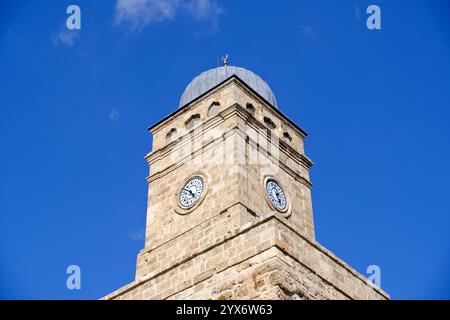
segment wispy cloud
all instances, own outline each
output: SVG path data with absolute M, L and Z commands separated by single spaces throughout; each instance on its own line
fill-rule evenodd
M 113 108 L 112 108 L 109 113 L 109 119 L 111 123 L 113 123 L 119 120 L 121 115 L 119 111 L 117 109 Z
M 360 7 L 358 3 L 356 3 L 355 6 L 355 19 L 358 23 L 360 20 Z
M 174 19 L 180 13 L 187 13 L 196 21 L 210 22 L 212 27 L 217 27 L 218 18 L 223 12 L 222 7 L 214 0 L 116 0 L 115 13 L 115 24 L 127 24 L 133 30 L 138 30 L 148 25 Z
M 316 36 L 316 31 L 311 27 L 313 26 L 307 25 L 299 25 L 298 28 L 300 33 L 305 36 L 309 37 L 313 37 Z
M 77 30 L 69 30 L 65 27 L 61 27 L 59 31 L 51 36 L 52 41 L 56 44 L 60 44 L 65 45 L 70 47 L 74 45 L 76 40 L 79 36 L 81 31 Z
M 218 3 L 213 0 L 193 0 L 186 3 L 186 9 L 195 19 L 201 21 L 210 20 L 216 20 L 218 16 L 222 14 L 223 10 Z
M 133 241 L 144 241 L 145 239 L 145 230 L 142 229 L 138 230 L 133 230 L 129 228 L 127 228 L 127 230 L 128 234 Z

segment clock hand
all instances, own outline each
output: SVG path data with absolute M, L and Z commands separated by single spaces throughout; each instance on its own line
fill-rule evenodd
M 281 200 L 279 196 L 280 196 L 280 193 L 278 192 L 276 192 L 277 197 L 280 201 Z
M 279 202 L 278 193 L 274 190 L 273 189 L 272 194 L 276 200 L 278 202 Z
M 188 197 L 192 198 L 194 195 L 191 190 L 187 189 L 183 189 L 183 193 L 185 193 Z
M 279 192 L 275 193 L 277 194 L 278 203 L 281 207 L 282 205 L 282 200 L 283 199 L 279 198 L 280 194 Z

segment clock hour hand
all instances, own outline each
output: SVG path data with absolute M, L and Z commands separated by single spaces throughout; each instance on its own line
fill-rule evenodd
M 189 189 L 183 189 L 183 190 L 186 195 L 187 192 L 187 196 L 191 197 L 190 198 L 194 197 L 194 193 Z

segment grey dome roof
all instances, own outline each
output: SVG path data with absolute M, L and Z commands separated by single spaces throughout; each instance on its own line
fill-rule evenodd
M 274 94 L 266 82 L 254 73 L 241 67 L 227 66 L 223 66 L 205 71 L 193 79 L 186 88 L 181 97 L 179 105 L 180 108 L 192 101 L 233 75 L 237 75 L 242 80 L 273 106 L 278 108 Z

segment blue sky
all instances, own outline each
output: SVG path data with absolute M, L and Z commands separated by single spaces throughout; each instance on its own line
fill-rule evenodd
M 230 53 L 230 64 L 244 67 L 257 73 L 269 83 L 283 112 L 308 132 L 305 152 L 316 163 L 311 172 L 317 240 L 364 275 L 368 265 L 380 265 L 382 274 L 382 286 L 395 299 L 450 299 L 450 188 L 448 182 L 450 174 L 450 6 L 447 1 L 295 1 L 151 0 L 69 1 L 0 1 L 0 299 L 96 299 L 133 280 L 136 255 L 143 246 L 147 189 L 145 178 L 148 168 L 142 157 L 151 149 L 151 137 L 146 128 L 175 110 L 184 88 L 195 75 L 218 64 L 219 56 Z M 80 31 L 65 30 L 66 9 L 71 3 L 81 7 L 82 27 Z M 82 274 L 82 290 L 66 290 L 66 266 L 79 264 Z M 366 29 L 366 7 L 378 3 L 382 14 L 382 30 Z M 135 6 L 144 1 L 148 6 Z

